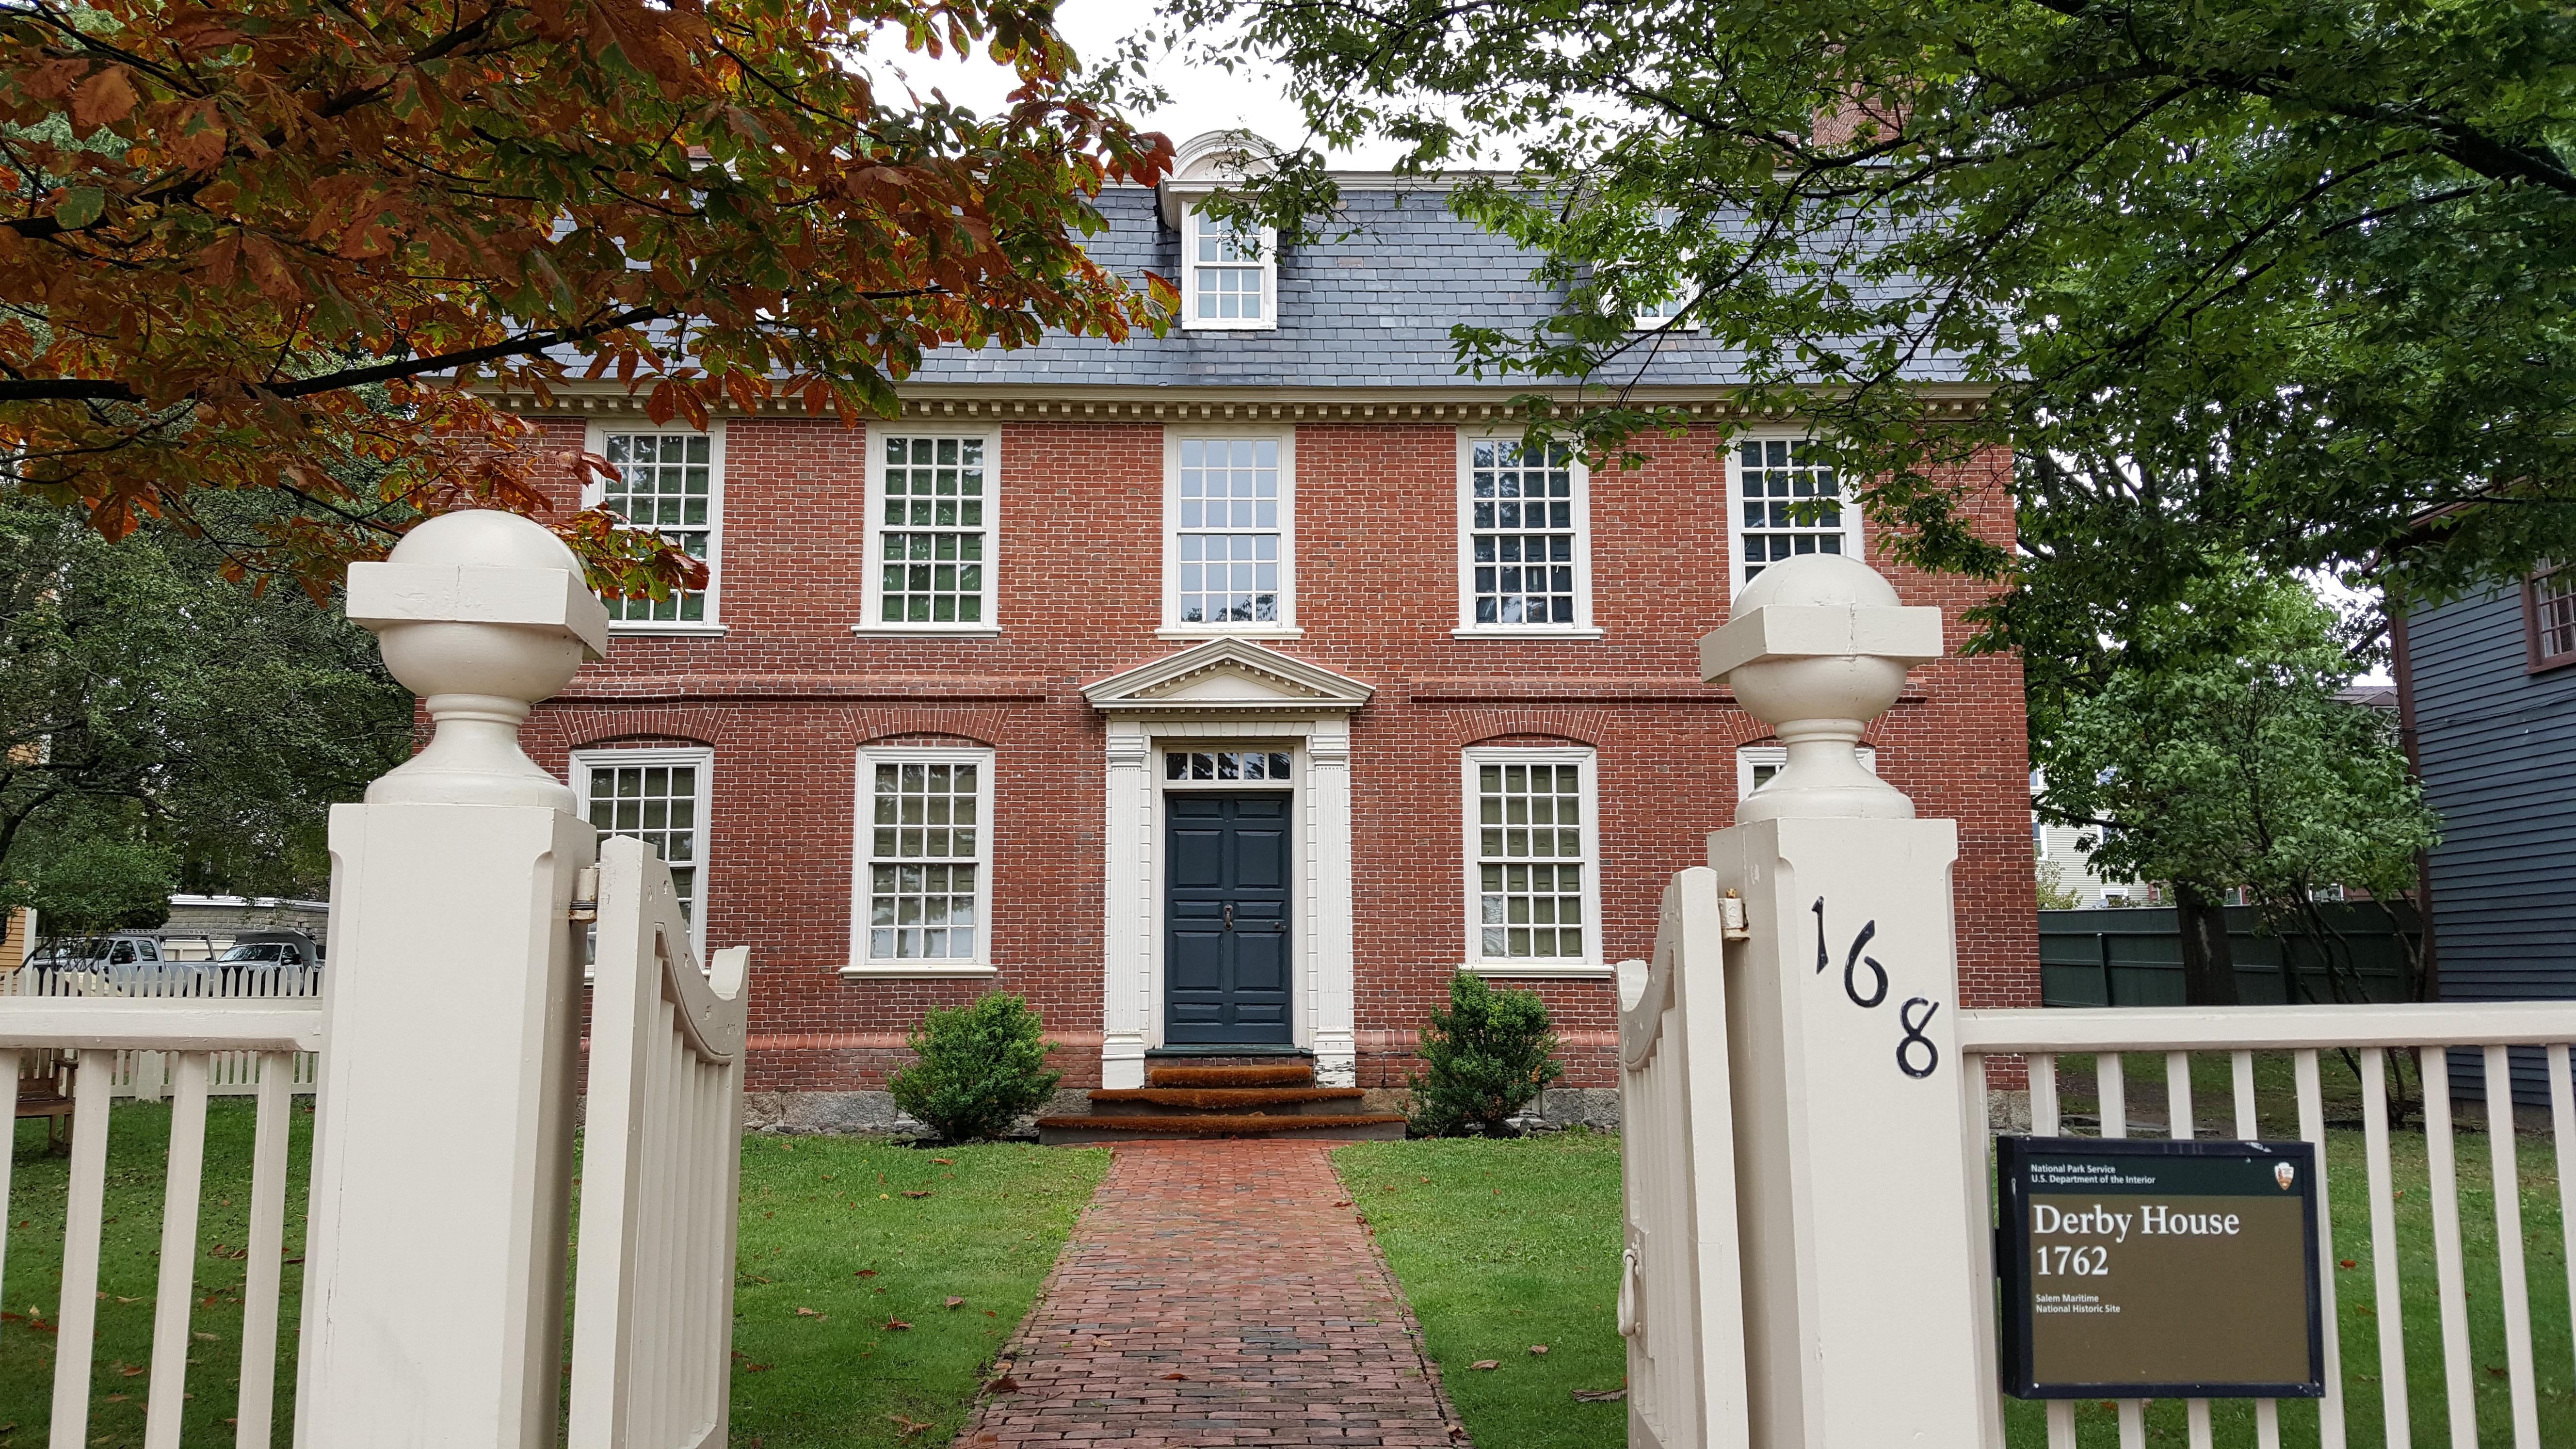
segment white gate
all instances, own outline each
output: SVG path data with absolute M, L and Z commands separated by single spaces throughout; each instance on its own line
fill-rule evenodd
M 302 1276 L 295 1443 L 315 1449 L 398 1443 L 460 1449 L 545 1449 L 558 1441 L 565 1303 L 573 1313 L 570 1442 L 580 1449 L 708 1449 L 725 1441 L 746 963 L 742 948 L 719 953 L 712 982 L 699 972 L 666 866 L 631 839 L 599 843 L 563 785 L 529 763 L 515 741 L 519 720 L 605 644 L 605 616 L 568 551 L 537 525 L 511 515 L 463 512 L 424 523 L 384 563 L 352 569 L 350 615 L 378 632 L 393 673 L 422 695 L 438 732 L 424 752 L 333 813 L 334 905 L 324 994 L 225 1000 L 197 994 L 0 995 L 0 1056 L 75 1053 L 69 1195 L 49 1446 L 87 1446 L 111 1104 L 120 1077 L 165 1089 L 172 1103 L 145 1449 L 176 1449 L 187 1382 L 208 1098 L 229 1077 L 257 1097 L 236 1445 L 266 1447 L 278 1360 L 291 1092 L 319 1094 Z M 580 1281 L 567 1293 L 575 1085 L 585 1019 L 592 1047 Z M 599 978 L 584 1004 L 580 941 L 597 919 Z M 7 1206 L 9 1156 L 0 1153 L 0 1207 Z

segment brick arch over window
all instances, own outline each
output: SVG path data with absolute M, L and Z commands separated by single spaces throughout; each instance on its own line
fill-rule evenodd
M 564 706 L 540 706 L 520 729 L 523 747 L 542 766 L 554 769 L 573 750 L 601 747 L 661 745 L 721 748 L 725 740 L 725 710 L 706 704 L 663 704 L 629 705 L 583 702 Z
M 997 748 L 994 739 L 950 731 L 907 729 L 864 738 L 856 742 L 861 746 L 895 746 Z

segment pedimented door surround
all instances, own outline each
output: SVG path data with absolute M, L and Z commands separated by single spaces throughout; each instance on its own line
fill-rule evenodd
M 1292 882 L 1295 1043 L 1313 1051 L 1318 1084 L 1356 1086 L 1355 997 L 1352 955 L 1352 869 L 1348 716 L 1368 703 L 1374 687 L 1337 672 L 1240 639 L 1214 639 L 1092 684 L 1083 693 L 1107 718 L 1106 761 L 1103 1084 L 1113 1089 L 1144 1086 L 1145 1051 L 1163 1043 L 1163 750 L 1228 742 L 1272 742 L 1293 745 L 1294 867 Z

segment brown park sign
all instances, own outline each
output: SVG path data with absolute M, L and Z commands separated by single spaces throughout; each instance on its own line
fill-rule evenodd
M 2309 1143 L 2006 1137 L 1997 1139 L 2000 1207 L 1997 1254 L 2001 1284 L 2004 1390 L 2021 1398 L 2318 1397 L 2323 1385 L 2315 1155 Z

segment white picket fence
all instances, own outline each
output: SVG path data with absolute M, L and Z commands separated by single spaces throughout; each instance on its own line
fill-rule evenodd
M 437 731 L 425 750 L 331 814 L 334 890 L 328 993 L 306 972 L 223 978 L 189 966 L 68 973 L 0 988 L 0 1049 L 22 1087 L 73 1055 L 71 1155 L 48 1449 L 85 1449 L 90 1440 L 113 1097 L 164 1091 L 171 1101 L 144 1449 L 177 1449 L 187 1392 L 209 1097 L 227 1086 L 256 1097 L 236 1449 L 271 1446 L 285 1267 L 301 1261 L 293 1442 L 314 1449 L 401 1444 L 463 1449 L 719 1449 L 726 1439 L 747 951 L 733 948 L 701 972 L 667 866 L 635 840 L 599 841 L 562 783 L 530 762 L 515 741 L 519 721 L 606 645 L 606 617 L 567 548 L 525 518 L 471 511 L 434 518 L 405 539 L 390 562 L 351 569 L 350 617 L 378 633 L 391 672 L 422 697 Z M 290 1098 L 299 1089 L 317 1096 L 302 1259 L 286 1259 Z M 572 1222 L 575 1127 L 586 1104 L 589 1135 L 579 1223 Z M 585 989 L 581 943 L 596 922 L 600 968 Z M 592 1045 L 586 1102 L 577 1097 L 584 1034 Z M 9 1211 L 9 1154 L 0 1154 L 0 1214 Z
M 225 971 L 206 963 L 133 963 L 58 970 L 23 967 L 0 978 L 0 998 L 127 998 L 213 1000 L 312 1001 L 318 1008 L 322 974 L 317 967 L 260 965 Z M 175 1065 L 167 1053 L 152 1051 L 118 1051 L 107 1088 L 111 1097 L 156 1101 L 168 1099 L 176 1089 Z M 212 1096 L 255 1096 L 261 1080 L 260 1053 L 239 1050 L 210 1056 L 206 1091 Z M 67 1075 L 76 1054 L 29 1052 L 21 1055 L 19 1071 L 31 1078 Z M 309 1095 L 315 1090 L 317 1058 L 312 1052 L 293 1053 L 286 1066 L 290 1094 Z
M 2411 1444 L 2402 1293 L 2425 1265 L 2404 1263 L 2398 1254 L 2385 1081 L 2387 1053 L 2411 1052 L 2430 1089 L 2424 1102 L 2434 1241 L 2433 1279 L 2451 1444 L 2464 1448 L 2496 1439 L 2481 1436 L 2476 1401 L 2478 1364 L 2471 1354 L 2448 1054 L 2475 1052 L 2482 1063 L 2488 1121 L 2513 1123 L 2509 1049 L 2543 1047 L 2550 1071 L 2553 1154 L 2571 1310 L 2576 1310 L 2576 1098 L 2571 1098 L 2570 1043 L 2576 1043 L 2576 1003 L 1973 1011 L 1961 1013 L 1958 1038 L 1976 1078 L 1983 1057 L 2022 1053 L 2028 1062 L 2033 1134 L 2056 1135 L 2061 1130 L 2059 1056 L 2093 1054 L 2103 1137 L 2129 1136 L 2122 1052 L 2164 1053 L 2169 1135 L 2188 1139 L 2195 1129 L 2189 1062 L 2195 1053 L 2226 1053 L 2232 1064 L 2233 1134 L 2256 1138 L 2255 1052 L 2293 1052 L 2299 1139 L 2315 1144 L 2318 1159 L 2326 1390 L 2318 1411 L 2323 1449 L 2347 1449 L 2344 1385 L 2335 1325 L 2338 1258 L 2327 1208 L 2333 1190 L 2359 1191 L 2370 1205 L 2373 1291 L 2385 1444 L 2395 1449 Z M 2517 1449 L 2541 1449 L 2521 1194 L 2502 1186 L 2492 1194 L 2504 1333 L 2508 1441 Z M 2347 1050 L 2358 1055 L 2363 1097 L 2361 1162 L 2329 1160 L 2318 1054 Z M 2520 1181 L 2517 1133 L 2503 1130 L 2486 1133 L 2494 1184 Z M 2050 1449 L 2070 1449 L 2077 1442 L 2071 1404 L 2048 1405 Z M 2145 1445 L 2141 1403 L 2128 1400 L 2117 1410 L 2123 1449 Z M 2194 1449 L 2213 1445 L 2208 1404 L 2191 1400 L 2186 1424 Z M 2280 1443 L 2276 1405 L 2260 1402 L 2256 1411 L 2256 1442 L 2267 1449 Z

